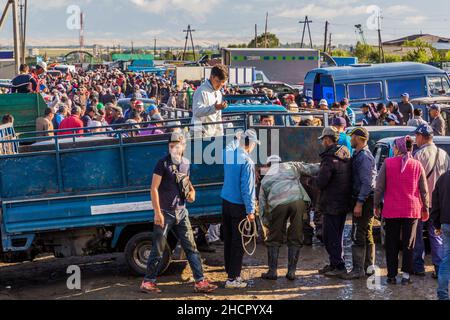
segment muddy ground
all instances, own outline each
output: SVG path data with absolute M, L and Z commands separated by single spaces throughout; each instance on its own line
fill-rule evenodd
M 130 276 L 122 254 L 113 254 L 90 257 L 77 257 L 62 259 L 43 257 L 31 262 L 16 264 L 0 264 L 0 299 L 49 299 L 53 300 L 66 299 L 158 299 L 211 300 L 218 299 L 227 300 L 250 299 L 254 300 L 263 299 L 324 299 L 329 300 L 342 299 L 400 300 L 435 299 L 437 282 L 431 278 L 431 271 L 429 257 L 427 257 L 427 274 L 425 278 L 413 277 L 414 284 L 407 286 L 389 286 L 385 285 L 386 267 L 384 253 L 381 249 L 377 249 L 377 262 L 381 268 L 381 287 L 377 289 L 368 289 L 366 280 L 348 281 L 327 278 L 318 274 L 317 270 L 327 262 L 327 258 L 324 247 L 317 243 L 310 247 L 302 248 L 297 274 L 299 278 L 294 283 L 285 279 L 287 256 L 286 247 L 280 253 L 280 279 L 275 282 L 260 279 L 260 274 L 266 270 L 266 250 L 260 243 L 254 256 L 245 258 L 244 263 L 245 267 L 242 275 L 244 279 L 254 279 L 252 286 L 244 290 L 229 290 L 223 288 L 225 278 L 222 255 L 223 247 L 218 244 L 216 253 L 203 253 L 205 272 L 208 279 L 221 286 L 214 294 L 202 295 L 193 293 L 192 275 L 186 262 L 180 261 L 173 263 L 165 274 L 160 279 L 160 286 L 164 293 L 157 295 L 144 294 L 138 290 L 142 278 Z M 69 265 L 79 265 L 81 269 L 81 290 L 69 290 L 66 285 L 67 277 L 66 270 Z M 350 264 L 351 253 L 350 242 L 346 240 L 346 258 Z M 349 228 L 346 229 L 348 239 Z

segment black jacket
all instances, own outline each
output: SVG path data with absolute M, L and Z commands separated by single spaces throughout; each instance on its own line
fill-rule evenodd
M 316 186 L 320 189 L 320 199 L 318 205 L 320 211 L 324 214 L 336 215 L 347 214 L 352 210 L 351 206 L 352 202 L 352 165 L 349 150 L 344 146 L 333 145 L 320 155 L 322 160 L 318 177 L 314 181 Z
M 430 216 L 430 219 L 436 228 L 440 229 L 442 224 L 450 224 L 450 171 L 447 172 L 438 179 L 435 189 L 432 196 L 432 208 Z

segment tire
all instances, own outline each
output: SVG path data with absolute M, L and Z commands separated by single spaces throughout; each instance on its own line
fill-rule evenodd
M 130 238 L 125 247 L 124 251 L 126 262 L 131 272 L 135 275 L 140 276 L 144 276 L 146 272 L 147 261 L 151 250 L 153 236 L 151 232 L 142 232 L 137 234 Z M 171 255 L 172 251 L 169 245 L 166 242 L 160 267 L 160 275 L 164 273 L 167 269 L 171 261 Z

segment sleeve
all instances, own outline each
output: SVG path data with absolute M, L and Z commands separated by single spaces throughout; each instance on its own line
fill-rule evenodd
M 381 205 L 382 199 L 385 191 L 386 185 L 386 165 L 384 162 L 377 177 L 375 192 L 374 199 L 374 207 L 378 209 Z
M 38 89 L 38 84 L 36 80 L 35 81 L 34 77 L 30 76 L 30 81 L 32 85 L 32 90 L 35 91 Z
M 246 208 L 247 214 L 255 213 L 256 208 L 255 173 L 254 166 L 247 162 L 242 165 L 241 184 L 241 192 L 244 202 Z
M 440 218 L 441 214 L 440 197 L 440 190 L 441 186 L 440 185 L 442 180 L 440 179 L 439 179 L 436 185 L 436 187 L 432 195 L 432 207 L 430 215 L 430 219 L 436 229 L 440 229 L 441 227 L 441 223 Z
M 309 176 L 317 176 L 319 172 L 320 168 L 320 164 L 309 164 L 301 162 L 290 162 L 293 167 L 297 175 L 300 176 L 304 175 Z
M 259 213 L 261 218 L 263 218 L 266 212 L 265 211 L 267 203 L 267 197 L 262 184 L 260 188 L 259 199 Z
M 164 166 L 164 162 L 161 158 L 161 160 L 159 160 L 154 169 L 153 174 L 163 177 L 164 175 L 165 168 Z
M 357 170 L 359 171 L 359 176 L 361 180 L 361 186 L 360 191 L 358 197 L 358 202 L 363 203 L 365 202 L 372 192 L 372 186 L 373 176 L 372 178 L 374 164 L 372 159 L 365 157 L 367 158 L 364 158 Z
M 196 91 L 193 98 L 193 115 L 196 117 L 203 117 L 215 114 L 218 111 L 215 109 L 215 105 L 208 106 L 202 91 Z
M 321 190 L 326 189 L 324 188 L 328 185 L 333 173 L 333 168 L 331 164 L 330 165 L 329 160 L 325 160 L 321 166 L 318 175 L 313 181 L 314 184 Z
M 430 198 L 428 184 L 426 175 L 425 171 L 421 165 L 421 176 L 419 182 L 420 193 L 423 206 L 428 209 L 430 206 Z

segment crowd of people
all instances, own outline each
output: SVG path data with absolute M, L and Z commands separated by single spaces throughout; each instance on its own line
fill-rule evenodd
M 325 99 L 317 102 L 292 95 L 278 97 L 272 90 L 260 89 L 243 92 L 227 87 L 228 71 L 224 65 L 212 67 L 211 77 L 197 88 L 186 81 L 179 91 L 170 77 L 150 75 L 125 74 L 117 70 L 80 71 L 55 77 L 45 73 L 48 65 L 40 63 L 32 70 L 26 65 L 20 66 L 20 73 L 13 81 L 12 93 L 40 92 L 48 105 L 43 115 L 36 120 L 36 130 L 42 135 L 63 135 L 104 132 L 125 128 L 142 129 L 139 134 L 167 133 L 162 127 L 163 119 L 158 108 L 162 105 L 192 110 L 192 134 L 196 137 L 223 136 L 222 111 L 229 107 L 222 94 L 264 93 L 273 104 L 284 105 L 289 112 L 321 110 L 334 112 L 331 126 L 325 128 L 319 139 L 323 147 L 320 164 L 307 164 L 300 162 L 285 162 L 277 155 L 270 156 L 266 164 L 267 173 L 261 181 L 258 195 L 256 191 L 256 170 L 250 154 L 259 143 L 255 130 L 248 130 L 240 133 L 225 150 L 224 181 L 221 197 L 223 202 L 222 223 L 225 271 L 227 275 L 226 288 L 244 288 L 248 285 L 241 277 L 243 250 L 239 225 L 242 220 L 255 221 L 259 201 L 259 214 L 267 231 L 266 243 L 269 269 L 261 278 L 273 281 L 277 279 L 279 249 L 286 241 L 288 246 L 288 266 L 287 279 L 295 281 L 300 249 L 305 243 L 304 226 L 309 210 L 314 209 L 315 219 L 321 227 L 321 236 L 330 262 L 317 272 L 328 277 L 338 277 L 344 280 L 362 279 L 375 273 L 375 244 L 372 231 L 374 218 L 383 218 L 385 222 L 386 242 L 387 284 L 397 284 L 399 253 L 402 252 L 401 283 L 406 286 L 412 282 L 412 276 L 425 276 L 423 229 L 428 229 L 435 277 L 439 281 L 438 298 L 448 300 L 448 285 L 450 269 L 450 216 L 446 186 L 450 184 L 450 160 L 448 154 L 433 143 L 433 136 L 445 135 L 445 125 L 439 105 L 430 106 L 431 125 L 423 119 L 420 109 L 414 109 L 407 93 L 402 95 L 402 101 L 385 104 L 364 104 L 361 108 L 364 117 L 359 124 L 348 99 L 329 105 Z M 195 290 L 199 292 L 212 292 L 218 287 L 205 279 L 199 252 L 195 243 L 186 203 L 195 201 L 195 189 L 189 181 L 190 168 L 189 161 L 183 157 L 186 137 L 180 130 L 173 130 L 168 146 L 168 154 L 159 161 L 153 172 L 151 191 L 155 215 L 152 250 L 148 262 L 147 273 L 140 287 L 144 292 L 160 292 L 156 281 L 167 235 L 170 230 L 175 232 L 185 252 L 195 278 Z M 368 147 L 369 133 L 363 126 L 406 125 L 417 127 L 414 138 L 418 149 L 413 153 L 413 139 L 409 136 L 396 139 L 394 143 L 394 156 L 385 160 L 380 170 L 376 169 L 374 157 Z M 352 214 L 352 270 L 346 270 L 343 245 L 344 229 L 348 212 Z M 306 113 L 292 116 L 292 120 L 299 125 L 321 125 Z M 273 126 L 274 118 L 261 116 L 261 125 Z M 125 111 L 119 104 L 120 99 L 129 99 Z M 15 121 L 10 115 L 3 116 L 3 123 Z M 348 136 L 345 131 L 346 127 L 357 126 Z M 154 102 L 147 107 L 142 100 L 150 98 Z
M 268 272 L 262 274 L 263 279 L 275 282 L 278 278 L 279 248 L 286 243 L 288 247 L 287 280 L 296 280 L 297 265 L 304 241 L 303 225 L 311 207 L 319 215 L 322 225 L 322 239 L 330 262 L 317 272 L 325 276 L 347 280 L 365 279 L 377 271 L 373 225 L 375 217 L 385 220 L 385 253 L 388 272 L 386 284 L 396 285 L 399 271 L 399 253 L 402 252 L 401 285 L 411 285 L 413 276 L 425 276 L 423 229 L 428 228 L 435 271 L 432 276 L 439 281 L 437 293 L 439 299 L 449 300 L 448 289 L 450 274 L 450 215 L 446 187 L 450 182 L 450 157 L 433 143 L 434 127 L 422 122 L 414 132 L 417 150 L 413 153 L 413 138 L 408 136 L 395 139 L 393 146 L 394 156 L 385 160 L 378 173 L 374 157 L 368 147 L 370 135 L 366 128 L 359 126 L 352 130 L 348 138 L 343 130 L 348 124 L 345 118 L 337 117 L 330 127 L 326 127 L 319 139 L 323 147 L 320 164 L 308 164 L 300 162 L 285 162 L 277 155 L 269 156 L 266 165 L 266 173 L 260 182 L 259 195 L 257 193 L 255 164 L 250 155 L 260 142 L 253 128 L 236 134 L 235 140 L 224 149 L 224 182 L 221 194 L 225 270 L 227 277 L 225 288 L 234 289 L 247 288 L 247 282 L 240 278 L 244 253 L 239 225 L 243 221 L 254 222 L 258 211 L 267 234 L 265 240 L 268 257 Z M 158 264 L 161 260 L 165 231 L 172 229 L 179 236 L 195 278 L 195 291 L 200 292 L 212 292 L 218 288 L 204 277 L 200 256 L 193 239 L 186 203 L 195 201 L 195 189 L 191 184 L 180 186 L 180 172 L 189 177 L 189 161 L 183 157 L 186 137 L 174 134 L 169 143 L 169 154 L 161 159 L 155 168 L 151 190 L 154 203 L 156 231 L 146 277 L 140 287 L 145 292 L 162 292 L 157 285 Z M 224 130 L 216 123 L 227 106 L 223 100 L 221 90 L 227 78 L 226 69 L 218 66 L 211 72 L 211 78 L 196 91 L 193 98 L 193 123 L 205 127 L 201 134 L 221 134 Z M 352 269 L 347 271 L 344 255 L 344 229 L 348 213 L 352 213 Z M 410 110 L 409 117 L 414 120 L 414 110 Z M 392 113 L 401 110 L 393 108 Z M 272 119 L 264 119 L 268 124 Z

